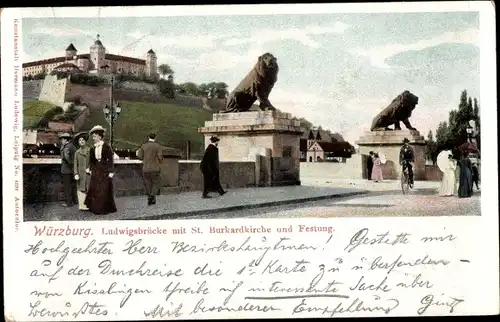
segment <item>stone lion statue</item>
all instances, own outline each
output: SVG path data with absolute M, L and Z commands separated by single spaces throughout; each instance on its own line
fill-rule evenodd
M 233 91 L 232 91 L 227 99 L 225 113 L 236 112 L 245 112 L 249 110 L 257 99 L 260 103 L 259 108 L 262 110 L 275 110 L 275 107 L 271 103 L 268 98 L 277 80 L 277 76 L 279 69 L 276 58 L 270 53 L 266 53 L 258 57 L 258 61 L 253 68 Z
M 417 130 L 410 124 L 409 119 L 418 102 L 418 97 L 406 90 L 399 95 L 392 101 L 390 105 L 383 110 L 372 120 L 371 131 L 384 130 L 393 130 L 388 127 L 394 124 L 394 130 L 401 130 L 400 121 L 404 124 L 408 130 Z

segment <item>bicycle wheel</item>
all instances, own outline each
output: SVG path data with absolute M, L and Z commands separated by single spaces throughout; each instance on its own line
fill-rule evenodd
M 401 178 L 401 186 L 403 194 L 405 195 L 407 194 L 409 190 L 409 186 L 407 174 L 404 172 L 403 171 Z

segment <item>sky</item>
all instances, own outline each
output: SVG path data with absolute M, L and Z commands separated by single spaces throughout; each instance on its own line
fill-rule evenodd
M 86 53 L 98 34 L 108 53 L 144 58 L 150 48 L 156 52 L 159 64 L 166 63 L 172 67 L 176 83 L 224 81 L 231 91 L 254 65 L 259 55 L 269 52 L 277 57 L 280 68 L 277 80 L 269 100 L 279 109 L 341 134 L 352 144 L 370 127 L 372 119 L 398 95 L 407 89 L 419 97 L 419 103 L 410 121 L 425 137 L 429 130 L 435 130 L 441 121 L 447 121 L 449 110 L 457 108 L 461 91 L 466 89 L 471 96 L 479 98 L 479 14 L 475 12 L 438 12 L 433 13 L 360 13 L 288 15 L 136 17 L 116 18 L 27 18 L 22 21 L 24 62 L 64 55 L 65 48 L 72 42 L 80 53 Z

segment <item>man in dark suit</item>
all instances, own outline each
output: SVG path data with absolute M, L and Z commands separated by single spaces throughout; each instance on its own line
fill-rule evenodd
M 76 150 L 76 148 L 71 141 L 71 135 L 68 133 L 63 133 L 59 135 L 61 143 L 60 155 L 61 157 L 61 174 L 62 178 L 63 188 L 65 199 L 65 203 L 63 203 L 63 207 L 68 207 L 72 206 L 77 203 L 76 190 L 76 185 L 73 179 L 74 158 Z
M 402 170 L 404 171 L 407 167 L 408 171 L 408 181 L 410 188 L 413 188 L 414 181 L 413 178 L 413 164 L 415 161 L 415 154 L 413 149 L 409 144 L 410 141 L 406 138 L 404 138 L 403 143 L 403 145 L 400 150 L 399 161 L 400 165 L 402 165 Z
M 219 175 L 219 152 L 217 147 L 219 139 L 212 136 L 210 139 L 211 142 L 206 149 L 202 160 L 200 166 L 200 168 L 203 174 L 204 182 L 204 186 L 203 191 L 202 198 L 212 198 L 207 194 L 211 191 L 216 191 L 222 196 L 228 191 L 224 191 L 221 185 Z
M 138 159 L 143 160 L 143 179 L 146 193 L 148 200 L 148 205 L 152 205 L 156 203 L 156 195 L 158 195 L 160 190 L 161 174 L 161 166 L 163 159 L 163 147 L 159 143 L 155 142 L 156 134 L 151 132 L 148 136 L 148 142 L 144 143 L 137 152 Z
M 372 151 L 370 151 L 367 160 L 367 166 L 368 176 L 368 180 L 371 180 L 371 176 L 373 167 L 373 158 L 374 152 Z

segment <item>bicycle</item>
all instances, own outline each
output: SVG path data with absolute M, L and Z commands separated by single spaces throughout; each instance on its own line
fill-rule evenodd
M 406 163 L 406 167 L 404 162 L 408 162 L 406 161 L 404 161 L 402 165 L 404 168 L 401 175 L 401 186 L 403 194 L 406 195 L 412 187 L 409 181 L 408 165 Z
M 408 194 L 409 190 L 409 181 L 408 170 L 407 168 L 402 172 L 401 177 L 401 185 L 402 191 L 404 195 Z

